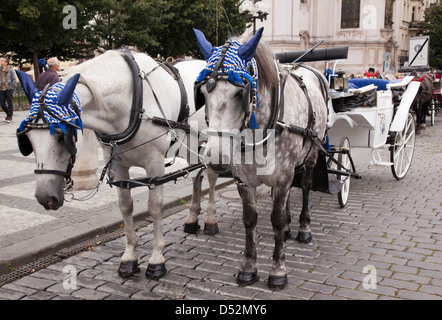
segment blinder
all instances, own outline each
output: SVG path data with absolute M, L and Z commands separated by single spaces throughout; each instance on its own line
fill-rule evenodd
M 242 101 L 243 109 L 246 117 L 247 119 L 250 115 L 250 106 L 253 100 L 251 90 L 251 83 L 249 82 L 248 81 L 244 87 L 242 95 L 243 100 Z
M 64 135 L 64 142 L 68 152 L 73 156 L 75 156 L 77 152 L 76 141 L 77 143 L 77 132 L 75 131 L 71 128 L 69 128 Z
M 29 139 L 26 134 L 27 131 L 20 132 L 18 128 L 16 132 L 16 133 L 18 145 L 20 151 L 22 155 L 26 157 L 30 155 L 33 151 L 33 148 L 31 143 Z
M 205 104 L 205 98 L 201 91 L 201 88 L 204 83 L 205 82 L 200 82 L 202 83 L 195 83 L 194 88 L 194 92 L 195 110 L 197 111 L 201 109 Z

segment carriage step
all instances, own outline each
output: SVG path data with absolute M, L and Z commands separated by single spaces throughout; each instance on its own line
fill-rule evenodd
M 392 166 L 393 164 L 392 162 L 376 161 L 371 161 L 369 162 L 373 165 L 380 166 Z

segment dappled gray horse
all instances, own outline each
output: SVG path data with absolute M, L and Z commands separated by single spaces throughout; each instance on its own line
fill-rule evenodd
M 122 51 L 109 51 L 74 68 L 66 81 L 40 92 L 27 74 L 17 72 L 31 106 L 30 116 L 23 122 L 18 130 L 18 138 L 20 149 L 25 156 L 35 151 L 37 169 L 35 170 L 37 182 L 35 194 L 39 202 L 47 209 L 57 210 L 63 205 L 65 180 L 70 179 L 70 172 L 75 162 L 76 148 L 76 140 L 81 137 L 81 131 L 83 127 L 94 130 L 102 143 L 106 162 L 109 164 L 109 177 L 116 181 L 130 180 L 129 167 L 143 167 L 148 177 L 156 177 L 164 175 L 165 171 L 164 159 L 171 142 L 168 134 L 171 128 L 155 124 L 152 117 L 165 118 L 175 122 L 183 117 L 182 86 L 177 84 L 176 76 L 172 76 L 154 60 L 148 56 L 140 53 L 133 55 L 126 50 Z M 149 191 L 148 210 L 154 225 L 153 249 L 145 276 L 156 279 L 162 277 L 166 272 L 163 252 L 165 245 L 161 224 L 163 209 L 163 188 L 161 185 Z M 131 276 L 139 271 L 138 260 L 135 252 L 138 242 L 133 219 L 133 200 L 129 189 L 117 188 L 120 210 L 123 216 L 126 239 L 126 246 L 118 272 L 122 277 Z M 177 64 L 187 96 L 193 98 L 193 84 L 199 72 L 205 65 L 204 61 L 195 60 Z M 186 222 L 196 224 L 200 210 L 201 184 L 192 200 L 191 210 Z M 214 196 L 214 186 L 216 179 L 212 174 L 209 205 L 206 223 L 216 227 Z M 193 99 L 188 99 L 189 113 L 193 115 L 195 110 Z M 204 115 L 196 115 L 189 120 L 200 120 L 205 126 Z
M 273 209 L 271 213 L 271 220 L 275 236 L 275 246 L 273 254 L 273 263 L 268 281 L 269 288 L 281 290 L 287 283 L 287 278 L 283 246 L 284 232 L 288 223 L 286 208 L 296 169 L 302 173 L 301 185 L 303 196 L 303 203 L 297 240 L 307 243 L 311 241 L 310 218 L 308 204 L 309 194 L 312 186 L 313 170 L 317 160 L 318 150 L 309 136 L 315 136 L 324 139 L 327 121 L 327 88 L 325 78 L 316 71 L 301 66 L 291 73 L 275 63 L 273 53 L 267 44 L 259 42 L 264 29 L 260 29 L 255 36 L 244 44 L 240 41 L 228 41 L 223 47 L 213 47 L 206 39 L 202 32 L 195 30 L 199 46 L 207 62 L 206 68 L 201 72 L 196 84 L 197 100 L 205 101 L 208 130 L 208 140 L 205 153 L 206 161 L 213 170 L 220 173 L 230 171 L 236 180 L 239 193 L 243 202 L 243 215 L 246 237 L 244 256 L 237 279 L 239 285 L 248 285 L 258 280 L 256 264 L 257 254 L 256 250 L 257 202 L 256 187 L 263 184 L 273 188 Z M 246 132 L 256 138 L 244 143 Z M 264 156 L 257 161 L 260 151 Z M 255 136 L 262 136 L 261 141 Z

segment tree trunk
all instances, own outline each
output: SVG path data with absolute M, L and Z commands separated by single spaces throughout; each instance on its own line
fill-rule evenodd
M 39 52 L 35 51 L 33 53 L 33 58 L 34 72 L 34 76 L 35 82 L 37 81 L 40 74 L 40 71 L 38 61 L 38 53 Z

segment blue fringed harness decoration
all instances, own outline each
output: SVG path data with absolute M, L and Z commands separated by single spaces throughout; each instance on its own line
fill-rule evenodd
M 81 103 L 77 95 L 74 92 L 73 99 L 73 103 L 66 106 L 60 106 L 57 100 L 58 94 L 64 87 L 63 83 L 58 83 L 42 92 L 36 92 L 31 103 L 30 114 L 20 125 L 18 131 L 23 132 L 28 124 L 32 123 L 36 123 L 41 119 L 45 124 L 49 126 L 50 134 L 53 135 L 58 128 L 65 134 L 71 127 L 75 133 L 77 129 L 83 130 L 83 126 L 80 117 L 82 112 Z
M 250 129 L 258 129 L 255 113 L 255 109 L 259 108 L 258 85 L 258 69 L 256 61 L 254 58 L 247 62 L 239 56 L 238 51 L 241 45 L 238 41 L 232 41 L 226 43 L 224 46 L 215 48 L 213 53 L 209 59 L 208 59 L 206 68 L 201 71 L 196 81 L 197 87 L 208 82 L 209 92 L 216 86 L 216 79 L 225 78 L 230 82 L 235 85 L 244 87 L 245 89 L 250 88 L 247 93 L 250 97 L 245 103 L 244 108 L 246 115 L 245 123 L 248 119 Z M 252 110 L 250 110 L 249 103 L 253 105 Z

